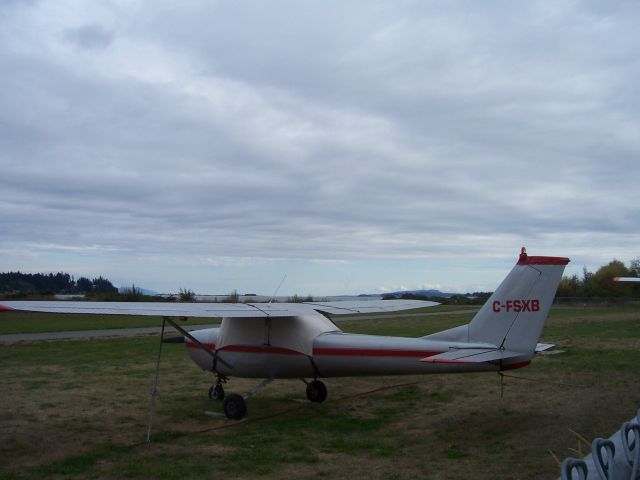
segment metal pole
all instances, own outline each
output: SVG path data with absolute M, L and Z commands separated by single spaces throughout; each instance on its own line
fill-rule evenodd
M 155 408 L 155 401 L 159 394 L 158 390 L 160 362 L 162 349 L 164 330 L 165 330 L 166 318 L 163 318 L 163 321 L 159 346 L 156 367 L 155 379 L 151 395 L 150 405 L 149 407 L 148 424 L 146 440 L 147 445 L 151 443 L 151 435 L 153 416 Z

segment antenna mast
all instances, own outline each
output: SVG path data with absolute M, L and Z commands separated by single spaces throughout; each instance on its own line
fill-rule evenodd
M 287 277 L 287 274 L 285 274 L 274 292 L 268 304 L 271 304 L 275 298 L 279 290 Z

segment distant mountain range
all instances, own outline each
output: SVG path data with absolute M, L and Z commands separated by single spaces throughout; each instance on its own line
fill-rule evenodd
M 159 292 L 154 291 L 152 290 L 139 287 L 135 286 L 135 288 L 141 292 L 142 294 L 150 296 L 154 296 L 159 295 Z M 118 289 L 119 293 L 123 293 L 132 288 L 132 286 L 120 286 Z
M 393 296 L 399 298 L 404 294 L 408 294 L 429 297 L 449 298 L 458 295 L 463 295 L 468 296 L 472 294 L 465 294 L 445 292 L 435 289 L 420 289 L 418 290 L 405 290 L 392 292 L 388 292 L 383 294 L 362 294 L 355 296 L 331 296 L 326 298 L 332 301 L 345 299 L 360 298 L 380 298 L 383 296 Z M 226 297 L 229 295 L 198 295 L 200 301 L 216 301 L 212 298 L 217 297 L 218 302 L 222 298 Z M 162 295 L 158 292 L 140 287 L 134 287 L 139 290 L 145 295 L 153 296 Z M 242 296 L 242 301 L 253 300 L 251 297 L 260 297 L 259 301 L 264 301 L 270 297 L 255 295 Z M 127 289 L 132 288 L 129 286 L 122 286 L 118 288 L 121 293 Z M 277 301 L 286 301 L 288 297 L 277 297 Z M 324 298 L 326 297 L 316 297 L 319 298 Z
M 448 293 L 433 289 L 425 290 L 405 290 L 393 292 L 385 293 L 385 295 L 391 295 L 396 297 L 400 297 L 405 294 L 418 295 L 420 296 L 433 297 L 449 298 L 453 296 L 460 295 L 459 293 Z

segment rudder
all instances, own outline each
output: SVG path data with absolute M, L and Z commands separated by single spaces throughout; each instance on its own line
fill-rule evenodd
M 468 342 L 488 343 L 506 350 L 533 354 L 547 317 L 562 275 L 570 259 L 563 257 L 550 257 L 528 256 L 523 248 L 518 262 L 468 325 Z

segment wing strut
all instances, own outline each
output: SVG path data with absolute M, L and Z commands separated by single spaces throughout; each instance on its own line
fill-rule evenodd
M 170 323 L 177 331 L 192 341 L 201 349 L 211 356 L 213 360 L 213 370 L 215 371 L 216 362 L 220 362 L 229 368 L 233 368 L 229 363 L 220 358 L 197 339 L 173 320 L 169 317 L 164 316 L 163 320 L 156 366 L 154 385 L 152 389 L 149 411 L 146 441 L 147 445 L 151 443 L 152 422 L 155 410 L 155 401 L 159 394 L 158 388 L 159 378 L 159 371 L 163 340 L 166 323 Z
M 164 326 L 164 321 L 168 322 L 180 333 L 188 338 L 195 343 L 198 347 L 204 351 L 212 357 L 214 362 L 213 367 L 214 371 L 216 362 L 219 362 L 231 369 L 233 368 L 230 364 L 221 358 L 214 352 L 209 349 L 197 339 L 187 331 L 180 326 L 174 321 L 169 317 L 163 317 L 163 328 Z
M 159 394 L 157 387 L 159 382 L 159 371 L 162 348 L 164 332 L 167 318 L 164 316 L 162 326 L 159 347 L 156 365 L 156 368 L 154 384 L 152 390 L 150 404 L 149 408 L 148 423 L 146 441 L 147 445 L 151 443 L 151 435 L 153 415 L 155 411 L 155 401 Z

